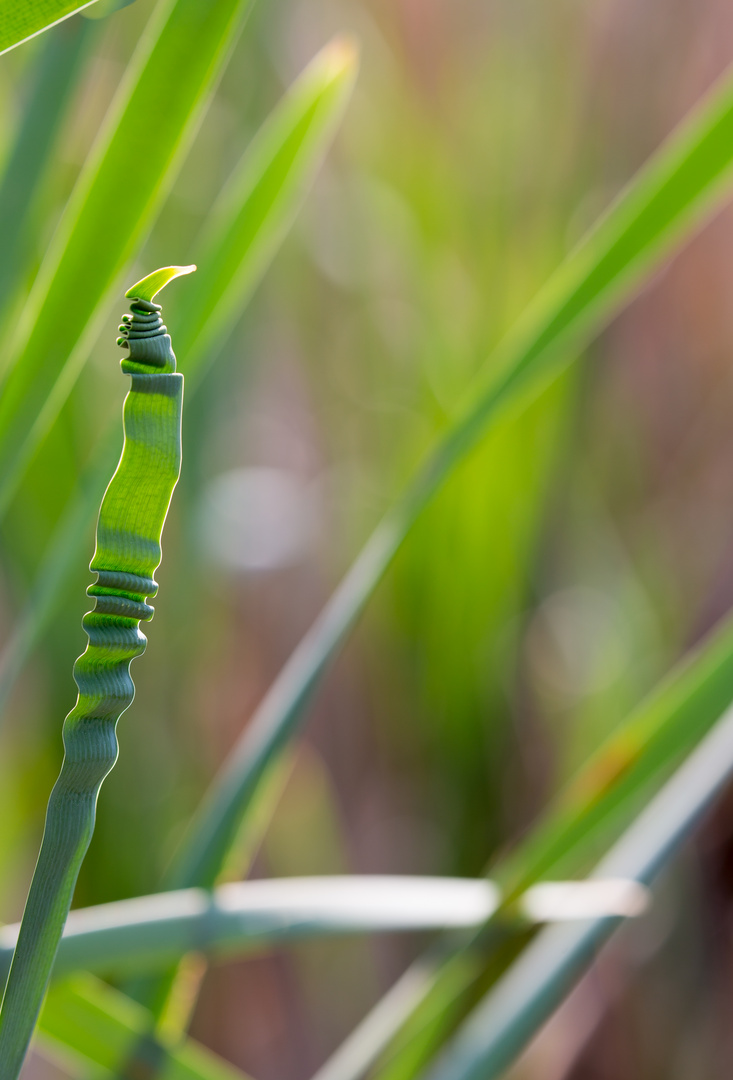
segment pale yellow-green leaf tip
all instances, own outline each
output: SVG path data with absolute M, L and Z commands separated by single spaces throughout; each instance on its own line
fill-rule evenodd
M 346 74 L 354 74 L 359 62 L 359 42 L 354 36 L 347 33 L 343 33 L 336 36 L 323 48 L 316 59 L 322 64 L 325 75 L 332 79 L 336 79 Z
M 126 291 L 125 297 L 151 302 L 158 292 L 174 278 L 192 273 L 197 269 L 196 265 L 189 265 L 185 266 L 171 266 L 158 269 L 139 281 Z

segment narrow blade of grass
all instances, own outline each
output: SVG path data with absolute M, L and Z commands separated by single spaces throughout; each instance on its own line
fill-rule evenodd
M 652 266 L 717 205 L 729 182 L 733 157 L 733 79 L 728 75 L 647 165 L 581 245 L 557 271 L 488 366 L 488 374 L 469 407 L 444 436 L 404 496 L 381 523 L 324 610 L 287 663 L 214 782 L 183 843 L 169 879 L 170 886 L 211 885 L 218 878 L 253 793 L 263 773 L 299 725 L 310 696 L 383 575 L 423 506 L 458 462 L 470 451 L 500 409 L 557 373 L 591 335 L 599 330 Z
M 604 743 L 554 803 L 549 806 L 515 850 L 493 862 L 489 870 L 508 898 L 515 897 L 549 872 L 575 876 L 587 872 L 589 860 L 601 840 L 628 822 L 650 788 L 658 784 L 667 771 L 698 743 L 733 698 L 733 618 L 728 617 L 688 655 L 684 657 Z M 454 1010 L 460 1012 L 461 998 L 484 970 L 480 961 L 466 964 L 462 957 L 451 956 L 441 970 L 433 969 L 431 981 L 424 980 L 425 991 L 410 1001 L 404 994 L 400 1001 L 402 1012 L 392 1009 L 390 1030 L 382 1029 L 381 1038 L 364 1047 L 358 1071 L 327 1071 L 328 1080 L 358 1080 L 378 1059 L 384 1058 L 379 1080 L 402 1080 L 415 1074 L 411 1063 L 440 1041 L 446 1025 L 435 1020 L 434 997 L 445 1003 L 452 998 Z M 424 972 L 427 958 L 419 962 Z M 456 969 L 465 977 L 456 979 Z
M 492 1080 L 508 1067 L 561 1002 L 592 961 L 597 950 L 620 924 L 618 919 L 601 918 L 545 930 L 528 947 L 466 1021 L 434 1066 L 428 1070 L 426 1080 Z M 647 806 L 595 870 L 594 876 L 625 876 L 649 886 L 733 773 L 733 711 L 728 711 L 652 801 Z
M 212 893 L 199 889 L 183 890 L 102 905 L 70 913 L 54 967 L 54 978 L 83 970 L 114 976 L 148 970 L 159 970 L 193 950 L 212 956 L 242 955 L 277 943 L 342 935 L 474 927 L 482 925 L 498 907 L 500 893 L 490 881 L 442 878 L 355 876 L 346 877 L 290 878 L 227 884 Z M 0 929 L 0 977 L 6 975 L 18 931 L 18 925 Z
M 27 464 L 56 416 L 81 370 L 122 276 L 148 231 L 176 175 L 251 6 L 251 0 L 212 0 L 204 5 L 195 0 L 163 0 L 157 6 L 130 63 L 93 150 L 83 168 L 36 279 L 7 357 L 0 401 L 0 513 L 6 509 Z
M 168 1047 L 158 1043 L 147 1046 L 148 1057 L 143 1056 L 146 1044 L 142 1042 L 150 1024 L 150 1017 L 144 1008 L 92 976 L 78 976 L 50 988 L 39 1023 L 39 1039 L 52 1052 L 56 1052 L 62 1062 L 76 1064 L 79 1069 L 96 1066 L 94 1075 L 115 1076 L 125 1067 L 127 1076 L 146 1076 L 153 1063 L 161 1068 L 166 1080 L 247 1080 L 246 1075 L 192 1040 L 186 1039 Z M 141 1053 L 136 1060 L 134 1055 L 139 1049 Z
M 45 170 L 63 118 L 94 23 L 86 19 L 78 19 L 47 38 L 33 66 L 30 82 L 28 103 L 7 160 L 0 184 L 0 235 L 3 239 L 0 261 L 0 312 L 20 279 L 20 272 L 24 265 L 22 256 L 29 209 L 39 181 Z
M 292 86 L 254 138 L 230 176 L 205 223 L 191 257 L 200 265 L 199 278 L 187 301 L 179 306 L 180 329 L 176 332 L 186 358 L 183 370 L 188 377 L 200 369 L 205 358 L 210 358 L 232 328 L 289 229 L 338 126 L 351 94 L 358 69 L 358 50 L 350 38 L 336 37 L 316 56 Z
M 49 542 L 30 595 L 0 655 L 0 726 L 3 721 L 8 700 L 17 679 L 28 657 L 49 625 L 66 594 L 65 587 L 74 563 L 78 561 L 80 537 L 93 535 L 93 523 L 107 482 L 119 454 L 119 438 L 117 432 L 113 432 L 96 454 L 88 470 L 80 479 L 77 490 L 70 501 Z
M 502 894 L 491 880 L 479 879 L 352 875 L 347 877 L 290 878 L 229 883 L 213 891 L 190 889 L 125 900 L 70 912 L 54 966 L 54 979 L 81 970 L 116 976 L 164 967 L 192 951 L 212 956 L 239 956 L 286 942 L 359 934 L 482 927 L 498 908 Z M 631 882 L 558 882 L 532 887 L 521 897 L 517 912 L 521 929 L 531 924 L 582 918 L 589 914 L 637 915 L 644 909 L 645 895 Z M 0 977 L 6 975 L 18 934 L 18 924 L 0 928 Z
M 96 2 L 96 0 L 86 0 L 80 4 L 77 0 L 0 0 L 0 54 L 8 51 Z

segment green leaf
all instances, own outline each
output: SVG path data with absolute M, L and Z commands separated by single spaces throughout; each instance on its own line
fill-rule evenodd
M 98 520 L 96 550 L 89 568 L 99 576 L 86 592 L 95 599 L 95 607 L 82 621 L 90 642 L 73 669 L 79 691 L 77 703 L 65 720 L 63 732 L 65 754 L 60 774 L 49 800 L 43 840 L 25 908 L 0 1011 L 0 1059 L 2 1080 L 14 1080 L 21 1068 L 47 986 L 80 868 L 93 834 L 98 791 L 117 759 L 116 725 L 122 712 L 131 704 L 135 692 L 130 673 L 130 662 L 145 650 L 146 639 L 138 627 L 154 615 L 146 600 L 158 591 L 152 575 L 161 562 L 161 537 L 171 498 L 180 473 L 183 384 L 158 306 L 137 296 L 130 304 L 132 315 L 124 315 L 119 344 L 130 350 L 120 367 L 133 378 L 123 411 L 125 439 L 120 461 L 103 498 Z M 142 291 L 160 288 L 177 273 L 167 269 L 145 279 Z
M 733 699 L 733 616 L 729 616 L 711 631 L 624 720 L 543 813 L 517 849 L 491 868 L 508 895 L 519 895 L 532 883 L 548 874 L 582 873 L 600 843 L 626 823 L 674 764 L 680 761 L 702 738 Z
M 12 631 L 0 655 L 0 726 L 5 718 L 5 707 L 15 683 L 28 657 L 51 622 L 67 595 L 66 588 L 74 564 L 78 563 L 80 537 L 93 534 L 95 517 L 108 479 L 119 456 L 119 434 L 115 431 L 97 450 L 89 467 L 79 480 L 77 489 L 56 526 L 36 575 L 31 592 L 19 617 L 15 620 Z
M 250 144 L 224 186 L 205 223 L 195 247 L 195 257 L 200 267 L 195 289 L 176 313 L 177 334 L 186 376 L 199 369 L 228 335 L 289 229 L 338 126 L 351 94 L 358 69 L 358 48 L 350 38 L 336 37 L 319 52 L 292 86 Z
M 247 15 L 252 0 L 160 0 L 132 58 L 93 149 L 81 173 L 34 283 L 3 369 L 0 391 L 0 512 L 5 510 L 29 461 L 67 397 L 88 356 L 122 276 L 139 249 L 172 184 Z
M 94 25 L 88 19 L 78 19 L 47 38 L 31 69 L 28 90 L 28 102 L 7 159 L 0 184 L 0 235 L 3 239 L 0 261 L 0 313 L 18 285 L 24 265 L 24 253 L 29 212 L 40 179 L 47 167 L 50 153 L 54 146 L 70 95 L 76 84 L 79 70 Z
M 733 618 L 728 618 L 677 664 L 577 773 L 563 793 L 544 811 L 517 848 L 494 863 L 489 870 L 508 898 L 517 897 L 537 880 L 551 873 L 575 876 L 586 872 L 599 842 L 626 825 L 673 765 L 697 744 L 733 698 Z M 433 969 L 429 981 L 425 974 L 429 964 L 427 957 L 418 962 L 426 992 L 410 1000 L 404 995 L 390 1013 L 391 1026 L 363 1049 L 358 1071 L 325 1071 L 328 1080 L 356 1080 L 383 1054 L 386 1063 L 379 1073 L 380 1080 L 402 1080 L 415 1074 L 411 1062 L 417 1037 L 428 1047 L 440 1038 L 442 1030 L 428 1034 L 435 1024 L 434 996 L 444 1002 L 452 996 L 454 1007 L 460 1010 L 460 1000 L 483 971 L 483 964 L 467 961 L 464 956 L 451 957 L 443 970 Z M 456 979 L 455 969 L 463 973 L 462 981 Z
M 597 950 L 619 925 L 619 919 L 601 918 L 549 929 L 538 935 L 469 1017 L 434 1066 L 426 1073 L 426 1080 L 490 1080 L 501 1075 L 558 1006 L 592 962 Z M 653 881 L 733 774 L 733 711 L 727 713 L 694 751 L 596 868 L 594 877 L 627 877 L 647 885 Z
M 733 160 L 733 81 L 728 74 L 647 165 L 575 251 L 557 271 L 488 364 L 487 371 L 468 408 L 448 430 L 406 492 L 369 539 L 362 552 L 269 691 L 211 787 L 187 835 L 169 879 L 170 886 L 211 885 L 217 880 L 255 789 L 270 764 L 297 729 L 314 690 L 369 599 L 420 512 L 445 479 L 473 447 L 503 408 L 520 403 L 547 383 L 608 320 L 654 265 L 717 206 L 728 188 Z
M 85 8 L 90 7 L 97 0 L 86 0 L 82 4 L 76 0 L 0 0 L 0 54 L 6 52 Z
M 58 1054 L 61 1063 L 72 1063 L 77 1077 L 92 1080 L 110 1080 L 126 1066 L 128 1075 L 143 1075 L 153 1062 L 160 1067 L 163 1080 L 247 1080 L 244 1074 L 192 1040 L 180 1040 L 171 1045 L 145 1041 L 152 1019 L 144 1008 L 92 976 L 79 976 L 52 986 L 47 996 L 39 1023 L 39 1036 L 42 1043 Z M 86 1070 L 92 1065 L 96 1067 L 90 1074 Z M 147 1051 L 147 1061 L 142 1055 Z

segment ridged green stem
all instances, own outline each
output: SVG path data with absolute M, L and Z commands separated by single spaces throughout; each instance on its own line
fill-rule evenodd
M 96 550 L 89 568 L 99 576 L 88 592 L 95 600 L 95 608 L 82 619 L 89 643 L 73 668 L 79 699 L 62 727 L 65 752 L 61 772 L 49 799 L 44 835 L 21 926 L 0 1013 L 0 1080 L 16 1080 L 24 1059 L 46 989 L 79 872 L 93 833 L 98 792 L 117 759 L 116 722 L 135 697 L 129 663 L 143 652 L 147 643 L 139 624 L 152 618 L 154 610 L 146 601 L 158 591 L 153 575 L 161 560 L 160 537 L 180 468 L 183 376 L 177 373 L 171 343 L 146 278 L 131 301 L 131 314 L 124 317 L 119 343 L 130 350 L 120 367 L 133 378 L 123 411 L 125 440 L 120 461 L 103 499 L 98 522 Z

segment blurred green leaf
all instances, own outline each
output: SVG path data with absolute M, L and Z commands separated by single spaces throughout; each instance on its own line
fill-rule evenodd
M 203 363 L 216 342 L 227 335 L 285 236 L 331 140 L 350 93 L 356 73 L 356 53 L 352 42 L 336 37 L 314 59 L 264 125 L 230 176 L 214 215 L 208 218 L 194 253 L 201 260 L 191 304 L 171 309 L 181 369 L 195 376 L 187 388 L 188 399 L 195 392 Z M 106 483 L 108 462 L 115 452 L 119 441 L 114 433 L 110 443 L 99 447 L 50 543 L 30 599 L 0 657 L 0 712 L 29 653 L 55 611 L 68 570 L 77 554 L 75 540 L 79 529 L 92 520 Z
M 78 19 L 48 37 L 34 62 L 30 76 L 29 99 L 6 162 L 0 185 L 0 236 L 4 237 L 0 256 L 0 313 L 18 284 L 24 261 L 22 257 L 29 212 L 39 181 L 47 166 L 49 156 L 54 147 L 58 133 L 93 27 L 88 20 Z
M 60 1062 L 74 1064 L 75 1076 L 97 1080 L 115 1077 L 123 1067 L 127 1069 L 126 1075 L 146 1075 L 151 1066 L 158 1068 L 164 1080 L 247 1080 L 244 1074 L 192 1040 L 184 1040 L 172 1045 L 142 1041 L 150 1027 L 150 1017 L 144 1008 L 102 982 L 88 975 L 76 977 L 53 986 L 48 993 L 39 1024 L 39 1038 L 52 1052 L 57 1051 Z
M 0 0 L 0 54 L 4 53 L 86 7 L 91 6 L 96 0 L 86 0 L 82 4 L 76 0 Z
M 6 509 L 26 466 L 67 397 L 86 360 L 122 275 L 139 249 L 180 167 L 250 8 L 251 0 L 214 0 L 204 5 L 195 0 L 160 0 L 132 58 L 93 149 L 81 173 L 35 281 L 0 377 L 0 511 Z
M 733 699 L 733 618 L 728 618 L 689 654 L 685 656 L 606 741 L 578 773 L 558 799 L 547 808 L 514 851 L 494 861 L 489 870 L 508 898 L 519 896 L 532 883 L 551 873 L 576 877 L 586 872 L 598 847 L 632 820 L 665 774 L 694 747 Z M 392 1009 L 390 1028 L 364 1048 L 357 1071 L 349 1072 L 324 1071 L 324 1080 L 357 1080 L 374 1061 L 385 1055 L 379 1080 L 407 1080 L 445 1033 L 446 1000 L 452 999 L 457 1019 L 460 1015 L 460 1001 L 486 967 L 478 958 L 451 957 L 442 970 L 433 969 L 431 980 L 424 977 L 420 994 L 400 999 L 401 1011 Z M 441 1010 L 434 1008 L 436 998 L 444 1004 Z M 420 969 L 425 972 L 427 960 L 420 960 Z
M 733 80 L 727 74 L 633 181 L 575 251 L 563 263 L 492 358 L 469 407 L 448 430 L 401 499 L 382 521 L 323 611 L 282 670 L 213 783 L 190 828 L 168 881 L 171 886 L 212 885 L 219 876 L 250 800 L 263 774 L 300 724 L 310 696 L 366 604 L 422 508 L 453 469 L 475 445 L 502 408 L 525 401 L 568 363 L 591 334 L 601 328 L 654 264 L 684 235 L 711 213 L 727 190 L 733 159 Z
M 619 925 L 620 920 L 605 918 L 550 928 L 538 936 L 467 1019 L 434 1066 L 427 1070 L 426 1080 L 490 1080 L 501 1075 L 560 1004 L 595 957 L 596 951 Z M 733 773 L 733 712 L 728 711 L 653 800 L 648 804 L 595 870 L 593 877 L 627 877 L 649 886 Z
M 213 355 L 240 316 L 247 301 L 285 237 L 338 126 L 353 88 L 358 66 L 358 50 L 351 38 L 337 37 L 321 50 L 292 86 L 254 138 L 230 176 L 206 220 L 192 255 L 200 265 L 195 287 L 179 309 L 180 317 L 176 331 L 182 357 L 182 368 L 187 376 L 200 368 L 204 359 Z
M 521 894 L 529 884 L 549 874 L 581 873 L 610 832 L 629 821 L 664 775 L 674 765 L 699 742 L 733 698 L 733 617 L 727 617 L 682 659 L 603 744 L 554 802 L 545 811 L 516 849 L 491 869 L 509 896 Z

